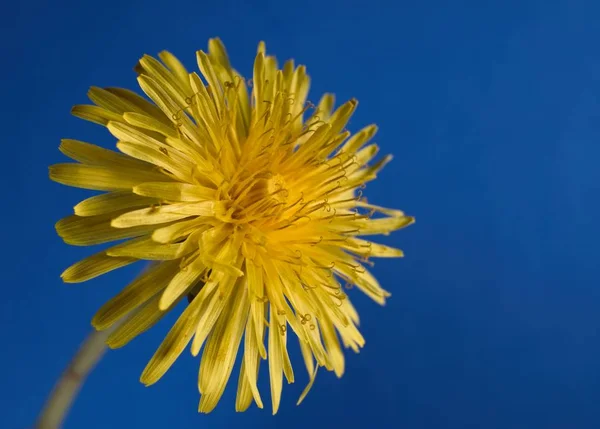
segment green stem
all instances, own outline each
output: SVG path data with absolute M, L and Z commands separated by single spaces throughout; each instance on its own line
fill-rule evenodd
M 60 428 L 76 397 L 87 377 L 102 357 L 107 347 L 105 342 L 107 338 L 116 326 L 112 328 L 101 332 L 95 331 L 90 333 L 54 387 L 42 410 L 35 427 L 37 429 L 56 429 Z

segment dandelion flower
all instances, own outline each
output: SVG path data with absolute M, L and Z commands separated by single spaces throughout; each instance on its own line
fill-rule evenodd
M 75 162 L 50 166 L 50 179 L 68 186 L 103 191 L 75 205 L 74 214 L 59 221 L 55 228 L 67 244 L 82 246 L 119 242 L 67 268 L 62 275 L 64 282 L 79 283 L 141 260 L 155 262 L 99 310 L 91 322 L 98 331 L 119 324 L 108 340 L 109 347 L 119 348 L 154 325 L 182 300 L 187 305 L 143 372 L 140 380 L 148 386 L 160 379 L 189 344 L 194 357 L 202 352 L 198 380 L 200 412 L 211 412 L 221 398 L 244 339 L 235 410 L 244 411 L 254 402 L 262 409 L 263 402 L 256 384 L 261 360 L 268 360 L 273 414 L 279 407 L 284 375 L 289 384 L 295 379 L 287 348 L 288 335 L 292 332 L 298 339 L 310 380 L 298 403 L 313 385 L 318 366 L 342 375 L 345 369 L 342 346 L 358 351 L 365 343 L 357 327 L 359 318 L 344 289 L 354 286 L 382 305 L 389 295 L 366 268 L 370 257 L 401 257 L 402 251 L 358 237 L 388 233 L 411 224 L 415 220 L 402 212 L 370 204 L 362 197 L 362 189 L 392 157 L 388 156 L 372 163 L 379 147 L 369 143 L 377 129 L 373 124 L 352 135 L 345 128 L 358 103 L 352 99 L 334 110 L 334 96 L 326 93 L 316 106 L 307 101 L 309 79 L 304 66 L 295 66 L 291 59 L 279 70 L 275 57 L 266 55 L 264 43 L 259 44 L 252 79 L 247 81 L 231 66 L 222 42 L 211 38 L 207 52 L 196 52 L 200 73 L 190 72 L 169 52 L 159 53 L 160 60 L 145 55 L 136 66 L 138 83 L 150 101 L 126 89 L 92 87 L 88 94 L 94 105 L 75 105 L 73 115 L 105 126 L 117 140 L 118 153 L 81 141 L 63 139 L 60 150 Z

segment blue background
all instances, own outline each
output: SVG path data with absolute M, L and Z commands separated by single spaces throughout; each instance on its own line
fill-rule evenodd
M 360 310 L 367 346 L 359 355 L 347 353 L 347 372 L 341 380 L 323 370 L 303 406 L 294 406 L 307 378 L 295 349 L 296 384 L 284 387 L 281 412 L 275 417 L 254 407 L 244 414 L 234 413 L 235 382 L 231 384 L 214 414 L 197 415 L 196 360 L 186 352 L 162 381 L 150 389 L 137 382 L 140 374 L 174 317 L 125 348 L 108 354 L 89 379 L 66 423 L 66 428 L 173 428 L 270 427 L 303 428 L 345 427 L 401 428 L 600 428 L 600 301 L 598 251 L 600 131 L 600 4 L 596 1 L 496 1 L 364 2 L 342 1 L 262 2 L 181 0 L 160 2 L 29 1 L 5 3 L 0 33 L 3 43 L 1 76 L 3 220 L 2 298 L 0 305 L 2 332 L 0 427 L 30 428 L 53 384 L 89 330 L 92 313 L 134 275 L 138 267 L 124 269 L 83 285 L 63 285 L 58 274 L 91 250 L 67 246 L 56 236 L 52 224 L 88 193 L 49 182 L 47 165 L 65 160 L 57 150 L 60 138 L 76 138 L 113 147 L 114 141 L 104 129 L 69 116 L 71 105 L 85 102 L 89 85 L 136 88 L 133 66 L 140 55 L 169 49 L 194 69 L 196 49 L 205 49 L 209 37 L 221 36 L 236 67 L 249 76 L 258 40 L 265 39 L 269 52 L 307 65 L 312 78 L 311 101 L 325 91 L 335 92 L 341 101 L 356 96 L 361 104 L 350 125 L 352 131 L 377 121 L 382 153 L 395 153 L 395 160 L 366 191 L 370 201 L 400 208 L 417 217 L 417 224 L 382 240 L 405 249 L 406 259 L 378 261 L 374 272 L 394 296 L 383 309 L 355 292 L 352 297 Z M 268 402 L 264 363 L 261 388 Z

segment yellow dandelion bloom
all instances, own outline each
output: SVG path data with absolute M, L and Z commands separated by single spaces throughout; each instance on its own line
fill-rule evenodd
M 279 70 L 275 57 L 266 55 L 264 43 L 260 43 L 251 80 L 247 81 L 232 68 L 221 40 L 211 39 L 207 52 L 196 52 L 200 74 L 188 71 L 171 53 L 161 52 L 159 60 L 145 55 L 136 67 L 140 87 L 152 102 L 126 89 L 92 87 L 88 94 L 94 105 L 75 105 L 73 115 L 105 126 L 117 140 L 118 153 L 77 140 L 63 140 L 59 150 L 76 162 L 50 166 L 50 178 L 62 184 L 104 192 L 76 204 L 74 214 L 59 221 L 55 228 L 67 244 L 85 246 L 120 241 L 68 268 L 61 276 L 66 283 L 82 282 L 141 260 L 155 262 L 96 313 L 92 323 L 100 331 L 120 322 L 108 340 L 109 347 L 119 348 L 155 324 L 182 300 L 188 304 L 144 370 L 140 381 L 149 386 L 161 378 L 191 341 L 191 352 L 195 357 L 203 349 L 198 378 L 200 412 L 211 412 L 222 396 L 243 339 L 243 356 L 238 384 L 236 410 L 245 411 L 253 402 L 264 407 L 257 385 L 260 360 L 268 360 L 273 414 L 279 407 L 283 381 L 294 382 L 294 374 L 287 349 L 288 333 L 293 332 L 299 341 L 310 381 L 299 402 L 313 385 L 318 366 L 342 375 L 345 369 L 342 346 L 358 351 L 365 341 L 357 328 L 359 318 L 344 289 L 353 285 L 382 305 L 389 295 L 366 268 L 370 257 L 401 257 L 402 251 L 358 237 L 388 233 L 411 224 L 415 220 L 401 212 L 366 203 L 361 190 L 392 157 L 370 164 L 379 151 L 377 145 L 368 143 L 377 131 L 373 124 L 352 135 L 345 128 L 358 103 L 352 99 L 334 110 L 334 96 L 326 93 L 316 106 L 307 101 L 309 79 L 304 66 L 295 66 L 291 59 Z

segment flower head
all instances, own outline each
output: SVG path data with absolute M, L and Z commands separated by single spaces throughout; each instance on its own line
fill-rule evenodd
M 55 228 L 67 244 L 85 246 L 120 241 L 70 267 L 61 275 L 65 282 L 82 282 L 140 260 L 155 262 L 96 313 L 92 323 L 99 331 L 118 324 L 107 341 L 112 348 L 120 347 L 155 324 L 181 301 L 187 301 L 187 305 L 145 369 L 140 380 L 149 386 L 161 378 L 190 342 L 193 356 L 202 352 L 198 382 L 201 398 L 198 411 L 210 412 L 221 398 L 243 339 L 243 354 L 235 409 L 246 410 L 253 401 L 263 406 L 257 383 L 260 360 L 267 358 L 274 413 L 278 409 L 284 379 L 295 381 L 286 343 L 291 332 L 298 338 L 310 381 L 300 400 L 308 393 L 319 365 L 341 376 L 345 369 L 341 344 L 356 351 L 365 343 L 357 327 L 358 316 L 343 287 L 355 286 L 380 304 L 389 296 L 365 267 L 371 257 L 400 257 L 402 251 L 359 238 L 366 235 L 385 234 L 410 224 L 415 220 L 399 211 L 371 205 L 362 197 L 362 189 L 392 157 L 370 164 L 378 152 L 378 146 L 368 143 L 377 130 L 373 124 L 352 135 L 344 129 L 358 102 L 350 100 L 333 111 L 334 97 L 326 93 L 316 107 L 306 100 L 310 83 L 305 68 L 288 61 L 280 71 L 275 58 L 265 54 L 264 44 L 260 43 L 250 83 L 231 67 L 221 40 L 211 39 L 207 53 L 200 51 L 196 55 L 201 74 L 191 73 L 169 52 L 158 54 L 162 62 L 145 55 L 136 68 L 140 87 L 152 102 L 126 89 L 92 87 L 88 95 L 95 105 L 74 106 L 73 115 L 106 126 L 117 140 L 118 153 L 81 141 L 63 140 L 59 150 L 77 162 L 51 166 L 50 179 L 70 186 L 103 191 L 75 205 L 75 214 L 59 221 Z

